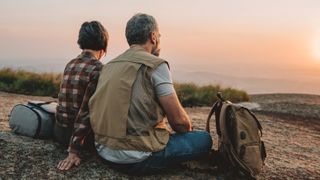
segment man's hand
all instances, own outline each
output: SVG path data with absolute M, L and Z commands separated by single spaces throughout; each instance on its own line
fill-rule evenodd
M 78 166 L 79 165 L 81 160 L 77 154 L 69 152 L 69 154 L 67 158 L 59 162 L 58 166 L 56 167 L 60 170 L 68 170 L 74 165 Z

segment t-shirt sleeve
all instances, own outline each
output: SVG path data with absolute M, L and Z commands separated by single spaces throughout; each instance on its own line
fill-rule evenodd
M 162 63 L 156 68 L 152 74 L 151 79 L 153 86 L 156 92 L 157 97 L 159 97 L 169 95 L 175 92 L 171 75 L 170 71 L 167 64 L 166 63 Z

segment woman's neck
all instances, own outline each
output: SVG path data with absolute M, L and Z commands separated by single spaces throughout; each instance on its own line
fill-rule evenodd
M 94 55 L 94 57 L 98 60 L 102 57 L 101 54 L 101 52 L 99 51 L 88 49 L 83 49 L 83 52 L 89 52 Z

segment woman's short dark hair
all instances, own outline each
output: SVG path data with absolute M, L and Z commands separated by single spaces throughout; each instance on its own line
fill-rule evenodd
M 81 26 L 80 30 L 79 31 L 78 41 L 77 42 L 81 49 L 101 50 L 107 51 L 106 50 L 107 48 L 108 38 L 106 29 L 104 28 L 100 22 L 96 21 L 92 21 L 90 22 L 84 22 Z

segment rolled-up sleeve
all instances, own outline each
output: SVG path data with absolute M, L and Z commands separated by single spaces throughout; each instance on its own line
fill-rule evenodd
M 157 96 L 158 97 L 169 95 L 175 92 L 174 88 L 171 74 L 168 66 L 166 63 L 162 63 L 156 68 L 152 74 L 151 79 L 151 80 Z

